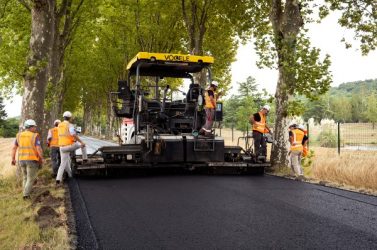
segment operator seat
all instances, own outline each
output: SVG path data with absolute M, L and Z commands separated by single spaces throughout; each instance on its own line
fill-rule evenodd
M 190 84 L 189 89 L 186 96 L 186 102 L 195 102 L 197 101 L 200 94 L 200 85 L 198 84 Z

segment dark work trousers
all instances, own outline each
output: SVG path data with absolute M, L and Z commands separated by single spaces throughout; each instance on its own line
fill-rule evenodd
M 60 151 L 59 147 L 52 147 L 50 148 L 50 152 L 52 167 L 52 171 L 54 175 L 56 175 L 58 171 L 60 164 Z
M 261 133 L 257 131 L 253 130 L 254 148 L 254 150 L 256 158 L 259 156 L 266 156 L 267 150 L 266 146 L 267 148 L 265 137 L 264 139 L 263 133 Z

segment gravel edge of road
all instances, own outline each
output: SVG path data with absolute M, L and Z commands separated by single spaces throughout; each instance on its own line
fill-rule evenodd
M 75 178 L 71 178 L 68 183 L 68 187 L 70 195 L 70 201 L 72 210 L 71 211 L 70 216 L 72 220 L 72 224 L 71 224 L 74 228 L 72 231 L 73 236 L 72 243 L 75 244 L 75 249 L 101 249 L 91 223 L 89 215 L 81 192 L 77 182 Z
M 344 191 L 347 191 L 352 193 L 361 194 L 373 197 L 377 197 L 377 191 L 373 192 L 374 191 L 366 191 L 349 188 L 345 187 L 338 183 L 334 183 L 326 181 L 317 180 L 306 178 L 308 179 L 303 180 L 302 182 L 303 182 L 316 185 L 319 186 L 332 188 Z M 290 180 L 298 181 L 300 181 L 288 176 L 271 173 L 266 173 L 265 171 L 265 175 L 267 175 Z

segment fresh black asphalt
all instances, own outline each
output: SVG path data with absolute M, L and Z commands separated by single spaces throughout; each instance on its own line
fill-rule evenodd
M 370 196 L 325 187 L 271 176 L 217 176 L 195 175 L 147 175 L 143 176 L 109 178 L 84 178 L 71 180 L 69 184 L 77 228 L 78 240 L 78 249 L 257 249 L 377 249 L 377 198 Z

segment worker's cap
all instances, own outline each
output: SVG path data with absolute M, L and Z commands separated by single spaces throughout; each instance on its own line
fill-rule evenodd
M 61 120 L 58 119 L 54 121 L 54 125 L 61 123 Z
M 63 113 L 63 117 L 71 118 L 72 117 L 72 113 L 68 111 L 66 111 Z
M 218 87 L 219 83 L 216 81 L 212 81 L 212 83 L 210 83 L 216 87 Z
M 33 127 L 36 126 L 36 122 L 34 120 L 30 119 L 26 120 L 24 123 L 24 127 L 27 128 Z
M 270 106 L 269 105 L 265 105 L 261 108 L 264 109 L 266 109 L 264 110 L 270 111 Z
M 296 127 L 301 130 L 305 130 L 305 129 L 304 125 L 300 124 Z

